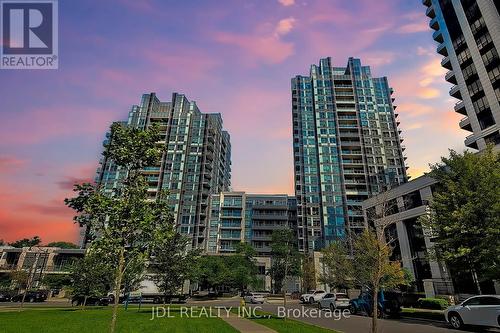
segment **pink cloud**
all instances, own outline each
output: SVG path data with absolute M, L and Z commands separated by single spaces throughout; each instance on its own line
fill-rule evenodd
M 24 167 L 27 161 L 22 159 L 20 159 L 14 156 L 0 156 L 0 172 L 5 173 L 10 172 L 17 171 L 21 168 Z
M 295 4 L 295 0 L 278 0 L 278 1 L 281 5 L 285 6 L 285 7 L 294 5 Z
M 71 136 L 83 134 L 102 135 L 112 120 L 116 120 L 116 113 L 104 108 L 89 108 L 82 105 L 67 104 L 63 106 L 55 106 L 48 108 L 34 108 L 28 111 L 18 113 L 16 117 L 5 118 L 0 127 L 0 141 L 3 144 L 33 144 L 53 138 L 67 136 Z M 24 130 L 19 131 L 20 127 Z
M 284 35 L 289 33 L 293 28 L 295 24 L 295 19 L 292 17 L 288 17 L 290 18 L 283 19 L 279 21 L 275 30 L 276 34 L 279 35 Z
M 214 38 L 217 42 L 230 45 L 236 46 L 244 51 L 246 55 L 245 57 L 249 63 L 255 63 L 255 61 L 261 61 L 265 63 L 272 64 L 280 63 L 293 54 L 294 50 L 293 43 L 288 42 L 284 42 L 274 36 L 265 36 L 247 35 L 224 32 L 220 32 L 215 34 Z

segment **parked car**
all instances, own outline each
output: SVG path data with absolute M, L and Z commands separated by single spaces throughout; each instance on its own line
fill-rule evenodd
M 377 316 L 382 317 L 386 315 L 394 317 L 394 316 L 398 316 L 401 311 L 401 307 L 402 301 L 401 294 L 397 292 L 384 292 L 382 289 L 377 296 Z M 371 292 L 365 291 L 360 294 L 359 297 L 350 301 L 349 309 L 352 314 L 358 314 L 363 312 L 370 316 L 374 315 L 373 314 L 373 297 Z
M 24 297 L 25 302 L 44 302 L 47 298 L 47 293 L 42 291 L 28 291 L 26 294 L 25 299 Z M 24 293 L 20 293 L 20 294 L 13 296 L 11 299 L 12 302 L 21 302 L 23 298 Z
M 300 296 L 300 301 L 303 303 L 307 303 L 312 304 L 321 300 L 326 293 L 325 291 L 321 290 L 314 290 Z
M 72 306 L 79 306 L 84 304 L 90 306 L 108 306 L 110 303 L 110 298 L 105 296 L 106 297 L 89 296 L 85 301 L 85 296 L 79 295 L 78 296 L 74 296 L 71 301 Z
M 344 293 L 328 293 L 323 296 L 323 297 L 318 303 L 318 305 L 319 309 L 328 308 L 332 311 L 339 308 L 348 308 L 350 304 L 350 300 L 348 296 Z
M 259 304 L 257 303 L 263 304 L 265 300 L 265 298 L 264 294 L 252 292 L 246 292 L 243 297 L 245 302 L 253 304 Z
M 500 328 L 500 295 L 481 295 L 479 296 L 474 296 L 467 299 L 460 304 L 448 307 L 444 312 L 446 320 L 454 329 L 460 329 L 467 325 L 491 327 Z
M 11 293 L 4 291 L 0 291 L 0 302 L 8 302 L 10 301 L 12 296 L 11 297 Z

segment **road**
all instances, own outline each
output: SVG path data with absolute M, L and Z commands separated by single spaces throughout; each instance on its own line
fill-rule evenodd
M 459 331 L 451 329 L 443 322 L 412 319 L 381 319 L 377 322 L 379 323 L 378 332 L 382 333 L 462 333 L 467 331 Z M 326 328 L 333 329 L 342 332 L 349 333 L 370 332 L 371 322 L 371 318 L 369 317 L 354 315 L 336 320 L 333 318 L 326 318 L 324 315 L 320 318 L 311 318 L 314 316 L 296 318 L 294 315 L 292 319 L 298 320 Z M 279 304 L 263 304 L 261 310 L 277 314 L 278 310 Z M 286 309 L 296 309 L 296 313 L 302 312 L 302 308 L 306 309 L 310 307 L 299 304 L 290 304 Z M 329 310 L 322 310 L 323 313 Z M 293 312 L 293 310 L 289 311 L 286 312 Z
M 311 315 L 310 310 L 317 308 L 307 305 L 298 304 L 297 301 L 293 301 L 287 305 L 287 311 L 290 315 L 290 318 L 337 331 L 347 333 L 353 333 L 370 332 L 371 318 L 363 316 L 352 315 L 336 319 L 326 317 L 328 310 L 322 310 L 321 317 Z M 468 331 L 459 331 L 451 329 L 443 322 L 415 319 L 399 318 L 401 319 L 380 319 L 378 333 L 462 333 Z M 187 306 L 208 307 L 239 307 L 239 298 L 205 301 L 190 301 L 183 305 Z M 25 307 L 67 307 L 72 305 L 68 302 L 69 301 L 52 301 L 40 303 L 25 303 Z M 276 314 L 280 311 L 283 313 L 282 303 L 266 304 L 260 305 L 251 305 L 259 310 Z M 20 303 L 7 303 L 0 303 L 0 310 L 9 308 L 18 307 Z M 474 332 L 485 332 L 486 330 L 475 330 Z M 490 332 L 499 332 L 497 329 Z

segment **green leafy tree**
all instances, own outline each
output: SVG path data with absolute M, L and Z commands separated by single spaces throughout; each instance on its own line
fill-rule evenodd
M 373 302 L 372 307 L 373 311 L 372 318 L 371 332 L 377 332 L 377 326 L 378 292 L 383 289 L 392 289 L 408 283 L 404 271 L 399 262 L 390 262 L 390 256 L 392 251 L 391 246 L 378 238 L 376 233 L 365 229 L 363 233 L 353 238 L 352 243 L 353 251 L 350 260 L 348 256 L 350 252 L 346 243 L 335 243 L 325 250 L 326 260 L 323 261 L 325 265 L 334 275 L 333 279 L 331 283 L 339 285 L 354 285 L 368 289 L 372 297 Z M 343 269 L 340 265 L 344 265 Z
M 26 238 L 9 243 L 9 245 L 18 248 L 27 247 L 31 247 L 39 245 L 41 242 L 41 238 L 40 240 L 39 236 L 35 236 L 32 238 Z
M 175 231 L 175 226 L 173 222 L 173 218 L 171 218 L 171 230 L 167 231 L 162 240 L 157 243 L 153 249 L 151 261 L 149 265 L 149 269 L 152 279 L 158 288 L 163 294 L 164 303 L 172 298 L 168 296 L 179 294 L 185 281 L 192 278 L 194 274 L 194 268 L 200 253 L 198 250 L 189 250 L 188 246 L 190 242 L 189 238 Z
M 316 272 L 314 262 L 312 257 L 310 256 L 304 256 L 303 260 L 302 261 L 302 289 L 303 291 L 307 291 L 316 289 Z
M 27 289 L 29 284 L 30 277 L 28 272 L 24 270 L 19 269 L 14 271 L 13 271 L 8 275 L 10 275 L 10 279 L 18 290 Z
M 62 241 L 55 241 L 57 242 L 52 242 L 47 244 L 47 247 L 56 247 L 66 249 L 75 249 L 79 248 L 77 245 L 70 242 Z
M 71 276 L 68 274 L 48 274 L 44 276 L 42 280 L 42 284 L 46 287 L 50 289 L 61 289 L 68 286 L 71 286 Z
M 84 297 L 82 306 L 85 307 L 88 297 L 101 297 L 107 293 L 113 282 L 113 276 L 109 273 L 113 271 L 111 264 L 110 266 L 109 254 L 97 249 L 90 248 L 85 257 L 76 261 L 73 265 L 70 271 L 70 279 L 71 285 L 70 289 L 72 296 Z
M 166 194 L 161 192 L 152 201 L 147 192 L 147 182 L 142 172 L 145 167 L 157 164 L 166 147 L 158 143 L 161 139 L 156 125 L 145 130 L 129 127 L 121 123 L 116 123 L 111 126 L 111 135 L 103 155 L 117 167 L 123 176 L 120 180 L 120 185 L 113 191 L 112 195 L 106 194 L 99 185 L 87 184 L 75 185 L 76 197 L 65 200 L 66 204 L 78 213 L 74 220 L 82 226 L 86 227 L 90 235 L 94 238 L 93 246 L 111 254 L 116 259 L 113 288 L 115 299 L 110 327 L 110 333 L 115 331 L 120 292 L 123 287 L 123 280 L 127 270 L 139 258 L 148 256 L 155 243 L 161 239 L 171 222 L 170 211 Z
M 258 270 L 255 259 L 256 253 L 255 249 L 249 243 L 241 242 L 236 247 L 236 253 L 230 256 L 224 257 L 230 272 L 228 284 L 233 287 L 242 291 L 248 288 L 248 286 L 258 284 L 257 277 Z
M 470 272 L 479 293 L 481 293 L 480 280 L 490 278 L 498 278 L 500 273 L 500 155 L 490 147 L 486 150 L 478 154 L 467 152 L 460 154 L 450 149 L 450 157 L 442 157 L 440 163 L 431 166 L 430 176 L 438 181 L 430 205 L 430 214 L 422 220 L 423 225 L 427 227 L 435 237 L 434 242 L 435 255 L 442 259 L 455 269 L 462 272 Z
M 231 272 L 226 262 L 222 256 L 209 256 L 203 256 L 198 260 L 193 278 L 193 280 L 198 282 L 201 286 L 213 291 L 218 292 L 221 286 L 228 283 Z
M 4 246 L 5 244 L 4 240 L 2 239 L 0 239 L 0 246 Z
M 274 282 L 274 287 L 276 291 L 282 291 L 284 299 L 284 306 L 286 306 L 286 285 L 288 277 L 293 276 L 300 276 L 301 272 L 301 256 L 298 251 L 295 237 L 293 231 L 288 228 L 284 228 L 273 231 L 271 245 L 271 275 Z
M 353 279 L 351 275 L 353 270 L 352 263 L 352 259 L 349 254 L 348 245 L 344 242 L 339 241 L 330 244 L 330 245 L 321 251 L 323 255 L 322 262 L 324 268 L 319 278 L 320 282 L 326 284 L 335 289 L 348 289 L 353 287 Z

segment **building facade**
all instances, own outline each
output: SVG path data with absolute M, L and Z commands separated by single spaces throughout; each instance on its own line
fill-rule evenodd
M 422 176 L 407 183 L 372 197 L 363 202 L 363 211 L 369 225 L 377 231 L 393 249 L 391 260 L 400 261 L 404 267 L 410 271 L 415 279 L 415 284 L 418 291 L 424 291 L 424 283 L 426 288 L 434 290 L 434 294 L 450 295 L 454 293 L 453 286 L 447 266 L 429 257 L 433 246 L 430 234 L 422 225 L 419 218 L 430 213 L 428 204 L 432 197 L 432 191 L 437 182 L 429 176 Z
M 189 101 L 184 95 L 173 93 L 171 101 L 163 102 L 158 99 L 155 93 L 142 95 L 141 104 L 133 106 L 129 114 L 127 125 L 143 129 L 155 124 L 159 125 L 161 137 L 161 143 L 165 145 L 166 150 L 158 164 L 146 167 L 143 171 L 146 176 L 149 186 L 148 191 L 151 198 L 155 198 L 159 191 L 163 189 L 169 192 L 168 202 L 172 208 L 175 220 L 181 233 L 191 238 L 193 248 L 206 248 L 205 238 L 209 212 L 209 199 L 212 194 L 229 190 L 231 175 L 231 149 L 229 133 L 223 129 L 222 118 L 220 114 L 206 114 L 201 112 L 194 101 Z M 111 193 L 120 183 L 123 172 L 110 160 L 103 158 L 100 162 L 101 166 L 97 171 L 97 182 L 103 186 L 105 191 Z M 104 144 L 110 139 L 109 134 Z
M 453 84 L 449 94 L 459 100 L 454 107 L 454 111 L 466 116 L 458 123 L 461 128 L 472 133 L 465 140 L 465 146 L 475 149 L 482 150 L 489 144 L 495 145 L 496 149 L 500 149 L 500 59 L 499 55 L 500 47 L 500 3 L 495 0 L 421 0 L 427 8 L 426 15 L 431 19 L 429 25 L 434 30 L 433 37 L 439 44 L 436 51 L 444 57 L 440 65 L 449 70 L 445 76 L 445 80 Z
M 30 247 L 16 248 L 9 246 L 4 246 L 0 248 L 0 277 L 3 275 L 7 276 L 14 271 L 25 271 L 28 275 L 29 280 L 28 283 L 32 288 L 38 288 L 43 287 L 43 278 L 50 274 L 69 274 L 72 266 L 74 262 L 84 257 L 85 253 L 85 249 L 65 249 L 54 247 Z
M 224 254 L 235 253 L 237 243 L 246 242 L 256 250 L 258 256 L 271 256 L 271 235 L 274 230 L 290 227 L 295 230 L 296 224 L 296 201 L 294 197 L 280 194 L 248 194 L 244 192 L 224 192 L 211 196 L 211 203 L 206 252 L 210 254 Z
M 331 241 L 361 232 L 365 227 L 361 206 L 362 201 L 372 195 L 407 181 L 403 141 L 398 128 L 399 124 L 393 103 L 392 92 L 386 77 L 374 78 L 369 66 L 362 66 L 360 59 L 350 58 L 346 67 L 333 67 L 330 58 L 320 59 L 319 65 L 312 65 L 309 76 L 299 75 L 291 79 L 292 97 L 293 143 L 294 159 L 294 181 L 297 204 L 297 228 L 299 250 L 308 252 L 320 249 Z

